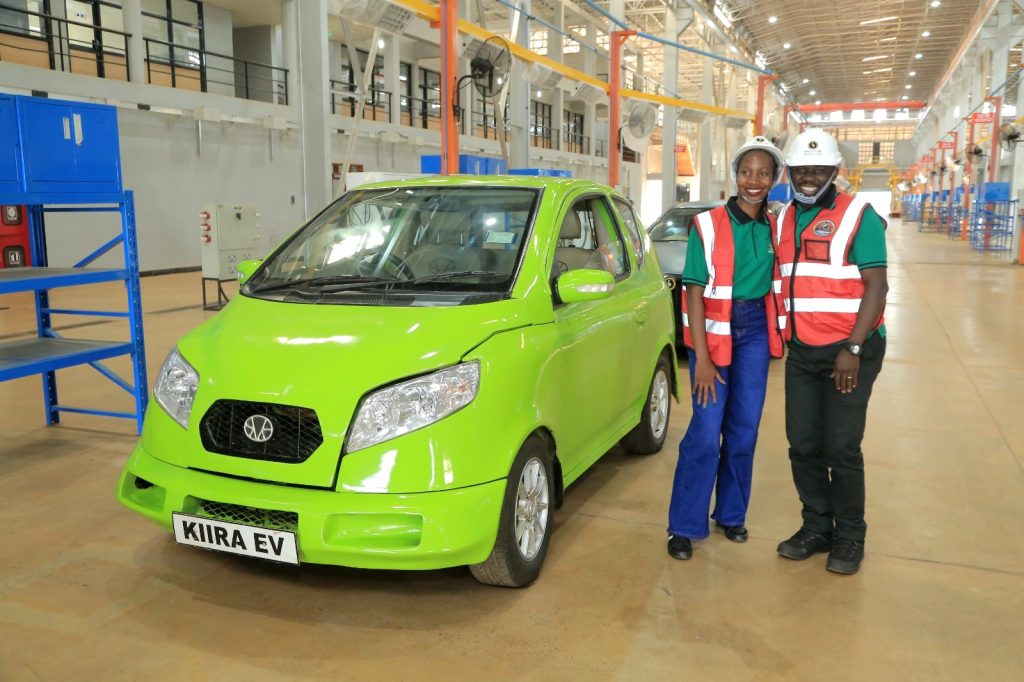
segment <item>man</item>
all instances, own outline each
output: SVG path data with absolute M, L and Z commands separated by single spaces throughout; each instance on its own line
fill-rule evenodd
M 786 365 L 786 427 L 793 478 L 802 506 L 803 525 L 798 532 L 778 546 L 780 556 L 802 561 L 819 552 L 830 552 L 826 569 L 843 574 L 857 573 L 863 558 L 866 529 L 863 455 L 861 448 L 869 396 L 882 364 L 886 343 L 882 315 L 888 289 L 886 273 L 885 221 L 862 199 L 837 192 L 834 182 L 843 161 L 836 140 L 822 129 L 808 129 L 793 140 L 786 159 L 795 200 L 784 208 L 777 223 L 776 244 L 786 316 L 783 334 L 789 349 Z

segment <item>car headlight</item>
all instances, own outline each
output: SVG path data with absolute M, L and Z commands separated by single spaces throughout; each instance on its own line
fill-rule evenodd
M 445 369 L 371 393 L 362 401 L 352 425 L 346 451 L 355 451 L 399 436 L 438 421 L 467 405 L 475 398 L 479 386 L 480 368 L 478 362 L 471 362 Z
M 189 365 L 175 347 L 168 355 L 159 372 L 154 389 L 154 397 L 159 405 L 178 423 L 187 430 L 189 418 L 199 381 L 199 375 L 193 367 Z

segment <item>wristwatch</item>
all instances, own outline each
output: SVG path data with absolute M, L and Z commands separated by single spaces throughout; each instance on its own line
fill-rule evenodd
M 847 351 L 852 355 L 857 357 L 861 356 L 863 348 L 862 344 L 851 341 L 847 341 L 846 346 Z

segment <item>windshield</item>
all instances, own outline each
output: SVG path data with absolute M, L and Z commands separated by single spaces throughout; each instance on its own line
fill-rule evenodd
M 661 216 L 650 228 L 650 236 L 653 241 L 684 241 L 688 239 L 689 227 L 692 218 L 700 212 L 707 210 L 707 208 L 689 207 L 678 207 L 671 209 Z
M 538 201 L 539 190 L 514 187 L 455 187 L 445 186 L 356 190 L 343 196 L 267 259 L 242 290 L 249 296 L 284 297 L 297 302 L 336 303 L 362 303 L 369 291 L 374 304 L 396 303 L 431 292 L 443 298 L 437 302 L 459 302 L 492 300 L 510 292 L 523 243 Z

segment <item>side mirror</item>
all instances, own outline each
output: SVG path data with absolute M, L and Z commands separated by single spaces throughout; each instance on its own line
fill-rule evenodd
M 243 285 L 251 276 L 262 263 L 262 259 L 248 259 L 238 263 L 236 267 L 239 285 Z
M 579 269 L 566 272 L 559 276 L 556 282 L 557 293 L 560 300 L 566 304 L 575 302 L 596 300 L 607 298 L 613 292 L 615 284 L 612 274 L 604 270 L 590 269 Z

